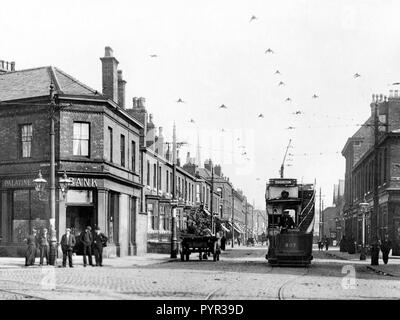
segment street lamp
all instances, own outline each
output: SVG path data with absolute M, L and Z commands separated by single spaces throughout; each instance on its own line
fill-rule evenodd
M 33 180 L 34 186 L 36 191 L 38 192 L 39 198 L 40 199 L 42 194 L 44 193 L 45 187 L 45 186 L 47 182 L 42 176 L 41 170 L 39 170 L 37 178 Z
M 66 195 L 68 191 L 69 187 L 73 183 L 71 179 L 67 177 L 65 170 L 63 176 L 61 179 L 59 179 L 60 190 L 61 189 L 63 196 L 64 200 L 66 197 Z
M 361 208 L 362 216 L 362 243 L 360 256 L 360 260 L 366 260 L 365 247 L 365 216 L 367 212 L 367 207 L 368 209 L 369 205 L 365 200 L 365 197 L 363 202 L 359 204 Z

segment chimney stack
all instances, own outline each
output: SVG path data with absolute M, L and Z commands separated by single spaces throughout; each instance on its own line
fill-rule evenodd
M 149 116 L 149 121 L 147 124 L 146 142 L 146 146 L 150 148 L 151 150 L 155 151 L 155 127 L 153 121 L 153 116 L 151 113 Z
M 15 62 L 11 62 L 0 60 L 0 74 L 5 74 L 3 73 L 11 72 L 15 71 Z
M 102 61 L 102 84 L 103 88 L 102 92 L 105 97 L 112 100 L 118 104 L 118 98 L 119 94 L 118 87 L 118 74 L 117 69 L 119 61 L 113 56 L 113 51 L 108 45 L 105 49 L 105 56 L 99 59 Z
M 163 132 L 163 127 L 159 127 L 158 135 L 157 146 L 158 154 L 162 156 L 163 158 L 165 155 L 164 139 Z
M 216 165 L 214 168 L 214 171 L 215 175 L 220 176 L 222 176 L 221 171 L 221 167 L 220 165 Z
M 122 74 L 122 70 L 118 70 L 118 103 L 121 108 L 125 109 L 125 90 L 126 82 L 127 81 L 123 80 Z

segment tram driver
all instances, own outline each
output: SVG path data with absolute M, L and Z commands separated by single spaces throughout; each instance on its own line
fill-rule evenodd
M 288 211 L 284 209 L 283 214 L 280 220 L 279 226 L 283 229 L 287 230 L 288 229 L 293 229 L 295 225 L 293 218 L 290 216 Z

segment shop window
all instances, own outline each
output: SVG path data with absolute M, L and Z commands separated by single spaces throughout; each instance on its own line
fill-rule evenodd
M 48 202 L 40 199 L 37 192 L 33 190 L 15 190 L 13 193 L 13 233 L 13 241 L 15 242 L 22 243 L 31 232 L 32 228 L 37 228 L 40 233 L 42 228 L 48 227 L 49 209 Z
M 156 218 L 154 212 L 154 207 L 152 203 L 148 203 L 147 205 L 148 221 L 148 228 L 152 230 L 156 230 Z
M 165 229 L 166 224 L 165 217 L 165 207 L 161 205 L 160 208 L 160 213 L 159 226 L 159 230 L 165 230 L 166 228 Z
M 90 140 L 89 131 L 89 123 L 78 122 L 74 122 L 73 127 L 73 155 L 80 156 L 89 156 L 89 144 Z
M 21 154 L 22 158 L 27 158 L 31 157 L 32 137 L 32 124 L 25 124 L 20 127 L 21 137 L 20 135 L 21 143 Z

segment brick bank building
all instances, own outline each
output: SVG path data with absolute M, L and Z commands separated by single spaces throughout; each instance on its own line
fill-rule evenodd
M 146 253 L 147 231 L 147 215 L 143 213 L 142 193 L 143 189 L 140 177 L 140 158 L 139 154 L 140 132 L 143 128 L 142 124 L 125 110 L 125 83 L 111 48 L 106 47 L 105 56 L 101 58 L 103 83 L 103 94 L 97 92 L 54 66 L 15 71 L 15 63 L 6 64 L 0 63 L 0 234 L 0 255 L 22 255 L 25 251 L 24 240 L 33 227 L 49 227 L 50 210 L 48 189 L 50 178 L 49 173 L 50 151 L 50 106 L 46 105 L 50 102 L 49 87 L 53 84 L 57 102 L 64 107 L 56 108 L 55 115 L 56 229 L 58 241 L 68 226 L 77 236 L 88 225 L 98 225 L 109 238 L 110 242 L 104 255 L 111 256 L 122 256 Z M 46 190 L 42 195 L 35 191 L 33 181 L 38 175 L 39 169 L 47 183 Z M 65 171 L 73 183 L 64 197 L 58 185 L 58 181 Z

